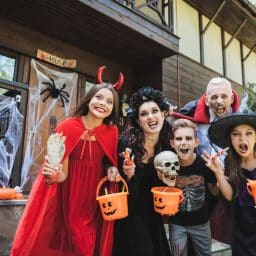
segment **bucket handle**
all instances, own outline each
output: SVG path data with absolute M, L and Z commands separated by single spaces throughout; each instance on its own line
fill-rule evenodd
M 183 193 L 181 193 L 179 201 L 180 205 L 184 200 L 185 199 Z
M 102 185 L 107 181 L 108 181 L 108 176 L 104 176 L 106 177 L 103 177 L 100 181 L 97 186 L 96 195 L 97 199 L 99 196 L 99 191 Z M 120 181 L 122 181 L 124 185 L 123 186 L 122 192 L 124 192 L 124 187 L 128 193 L 128 187 L 126 181 L 121 177 L 120 176 Z

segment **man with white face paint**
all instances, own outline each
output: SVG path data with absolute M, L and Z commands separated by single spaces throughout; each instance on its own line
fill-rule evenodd
M 199 146 L 199 153 L 201 154 L 205 151 L 212 154 L 216 153 L 221 149 L 215 145 L 209 140 L 208 135 L 208 129 L 211 122 L 217 118 L 222 117 L 228 114 L 228 113 L 237 112 L 239 105 L 238 94 L 234 91 L 232 91 L 231 85 L 229 81 L 223 78 L 212 78 L 208 84 L 206 92 L 205 99 L 204 97 L 205 105 L 208 107 L 209 117 L 208 123 L 204 124 L 199 124 L 198 136 L 201 146 Z M 221 159 L 224 160 L 224 157 Z
M 213 78 L 209 83 L 207 87 L 205 100 L 205 104 L 209 107 L 210 121 L 212 121 L 216 116 L 219 117 L 223 116 L 229 112 L 230 111 L 230 107 L 232 104 L 234 100 L 234 95 L 233 97 L 231 85 L 226 79 L 220 78 Z
M 210 141 L 208 137 L 208 129 L 211 122 L 217 118 L 222 117 L 229 113 L 233 113 L 238 111 L 239 105 L 239 97 L 236 91 L 232 89 L 230 82 L 224 78 L 217 77 L 210 80 L 207 86 L 206 92 L 199 100 L 195 100 L 188 103 L 182 108 L 179 113 L 173 113 L 173 117 L 178 118 L 185 118 L 197 123 L 198 127 L 198 138 L 200 142 L 198 149 L 198 153 L 201 154 L 206 151 L 210 154 L 218 153 L 219 148 Z

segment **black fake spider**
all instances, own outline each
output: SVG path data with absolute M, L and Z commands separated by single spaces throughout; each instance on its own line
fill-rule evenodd
M 59 97 L 62 103 L 62 107 L 64 107 L 64 99 L 67 102 L 69 102 L 69 98 L 70 96 L 68 92 L 64 91 L 65 86 L 66 88 L 66 83 L 65 85 L 64 83 L 61 89 L 56 88 L 55 81 L 51 78 L 49 79 L 53 82 L 52 83 L 48 82 L 42 82 L 43 84 L 48 85 L 48 88 L 45 89 L 40 92 L 40 96 L 41 95 L 48 91 L 49 92 L 47 96 L 43 99 L 43 103 L 44 102 L 51 96 L 53 98 L 57 98 Z

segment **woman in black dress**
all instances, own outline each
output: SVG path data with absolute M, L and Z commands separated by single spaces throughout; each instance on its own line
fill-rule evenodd
M 129 121 L 119 140 L 119 153 L 124 152 L 126 148 L 130 148 L 135 158 L 133 164 L 128 163 L 121 155 L 119 161 L 119 170 L 128 183 L 129 191 L 128 203 L 129 207 L 129 214 L 127 218 L 115 222 L 115 226 L 113 256 L 170 256 L 171 254 L 167 238 L 164 229 L 162 216 L 154 212 L 153 201 L 153 196 L 151 192 L 151 188 L 161 184 L 153 165 L 153 159 L 156 154 L 164 150 L 170 150 L 170 146 L 169 141 L 171 128 L 164 118 L 169 110 L 170 106 L 165 96 L 161 91 L 148 87 L 143 87 L 137 92 L 133 94 L 130 100 L 130 111 L 128 116 Z

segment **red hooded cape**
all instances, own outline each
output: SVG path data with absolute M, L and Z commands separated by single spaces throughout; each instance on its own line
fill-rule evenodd
M 43 175 L 41 173 L 43 164 L 38 173 L 37 177 L 33 186 L 23 214 L 17 229 L 11 253 L 11 256 L 36 256 L 40 255 L 55 256 L 68 256 L 75 255 L 74 250 L 69 238 L 69 232 L 66 228 L 64 215 L 62 195 L 62 183 L 50 186 L 46 185 Z M 93 130 L 97 141 L 109 160 L 113 165 L 117 166 L 117 150 L 118 132 L 116 126 L 108 126 L 103 124 Z M 69 156 L 71 152 L 77 144 L 86 129 L 82 121 L 81 117 L 66 119 L 57 127 L 56 132 L 62 133 L 66 137 L 65 144 L 66 149 L 64 159 Z M 100 251 L 100 256 L 110 256 L 112 251 L 113 237 L 113 221 L 103 221 L 101 228 Z M 86 196 L 86 191 L 81 191 L 81 196 Z M 52 250 L 50 244 L 58 250 Z
M 197 105 L 194 112 L 194 116 L 193 117 L 179 113 L 175 112 L 172 115 L 176 118 L 183 118 L 188 119 L 196 123 L 207 124 L 209 124 L 210 123 L 209 108 L 210 107 L 206 106 L 205 101 L 206 94 L 203 94 L 201 98 L 198 100 Z M 234 100 L 231 106 L 232 110 L 232 112 L 237 112 L 239 107 L 239 97 L 236 91 L 234 90 L 232 90 Z

